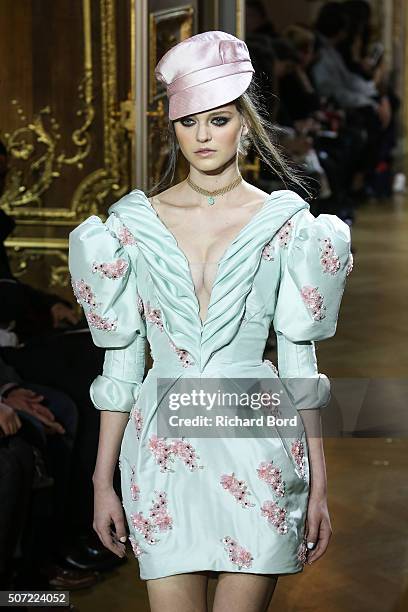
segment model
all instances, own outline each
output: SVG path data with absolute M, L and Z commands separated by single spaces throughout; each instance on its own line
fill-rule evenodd
M 180 150 L 191 166 L 187 179 L 150 198 L 137 188 L 109 207 L 109 216 L 105 223 L 93 214 L 69 234 L 69 265 L 74 293 L 84 309 L 95 344 L 106 349 L 103 371 L 93 382 L 90 391 L 94 406 L 102 411 L 98 456 L 94 474 L 95 508 L 94 527 L 105 546 L 120 556 L 125 555 L 126 517 L 130 542 L 139 564 L 141 579 L 147 582 L 152 610 L 206 610 L 206 582 L 211 571 L 219 577 L 213 610 L 265 610 L 279 575 L 296 573 L 325 552 L 331 532 L 326 495 L 325 470 L 321 436 L 308 439 L 306 417 L 289 436 L 272 427 L 270 436 L 211 436 L 159 435 L 158 415 L 167 415 L 162 399 L 169 391 L 182 389 L 187 380 L 221 379 L 239 388 L 239 379 L 265 380 L 294 379 L 309 383 L 288 394 L 294 415 L 307 415 L 310 427 L 320 423 L 320 409 L 330 401 L 330 382 L 317 369 L 314 341 L 334 336 L 346 278 L 352 264 L 349 227 L 335 215 L 321 214 L 316 218 L 309 212 L 309 203 L 287 188 L 268 194 L 243 180 L 237 162 L 248 138 L 258 144 L 259 153 L 285 175 L 291 174 L 267 137 L 253 97 L 248 90 L 254 73 L 246 43 L 224 32 L 209 31 L 182 41 L 165 54 L 156 67 L 155 75 L 166 86 L 169 103 L 169 134 L 173 155 Z M 276 331 L 278 346 L 278 366 L 262 359 L 271 323 Z M 118 457 L 122 482 L 122 505 L 111 484 Z M 153 364 L 144 380 L 146 341 L 150 346 Z M 255 416 L 249 407 L 244 416 Z

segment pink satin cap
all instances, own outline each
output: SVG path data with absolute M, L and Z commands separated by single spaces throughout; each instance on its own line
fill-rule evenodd
M 171 121 L 184 116 L 201 112 L 229 103 L 243 94 L 250 84 L 254 71 L 247 46 L 245 42 L 228 33 L 221 31 L 209 31 L 192 36 L 182 41 L 173 47 L 161 58 L 155 69 L 155 75 L 157 79 L 165 84 L 169 103 L 169 117 Z

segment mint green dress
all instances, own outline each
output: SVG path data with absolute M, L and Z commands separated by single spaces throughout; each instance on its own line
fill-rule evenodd
M 293 437 L 280 435 L 243 437 L 170 437 L 158 435 L 157 421 L 159 406 L 165 393 L 187 378 L 292 380 L 301 379 L 309 384 L 286 393 L 294 412 L 327 406 L 330 398 L 329 378 L 318 372 L 314 342 L 334 336 L 346 278 L 352 267 L 349 226 L 333 214 L 311 215 L 308 203 L 289 189 L 271 192 L 261 208 L 231 242 L 219 263 L 205 322 L 200 322 L 199 305 L 188 263 L 173 234 L 166 228 L 142 190 L 135 189 L 110 206 L 107 222 L 92 214 L 69 234 L 69 266 L 74 294 L 84 309 L 94 343 L 106 349 L 103 370 L 92 383 L 89 394 L 96 409 L 130 413 L 119 453 L 123 506 L 129 528 L 129 541 L 138 560 L 141 580 L 205 570 L 265 574 L 296 573 L 302 571 L 307 558 L 304 535 L 310 485 L 308 446 L 303 425 L 295 429 Z M 262 359 L 271 324 L 277 334 L 278 364 Z M 150 347 L 153 365 L 144 378 L 146 341 Z

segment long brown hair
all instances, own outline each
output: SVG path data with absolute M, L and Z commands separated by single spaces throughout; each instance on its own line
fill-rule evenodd
M 311 194 L 300 170 L 294 167 L 283 152 L 281 146 L 276 142 L 279 134 L 279 129 L 273 125 L 271 121 L 267 119 L 268 111 L 262 97 L 259 84 L 255 76 L 254 76 L 247 90 L 240 96 L 232 101 L 248 126 L 248 134 L 242 137 L 239 145 L 238 152 L 239 159 L 245 159 L 251 148 L 266 166 L 282 181 L 286 188 L 297 185 L 310 197 Z M 174 128 L 173 121 L 169 120 L 165 137 L 169 146 L 169 152 L 167 164 L 163 176 L 148 192 L 149 196 L 159 192 L 159 188 L 170 186 L 174 180 L 179 152 L 180 148 Z

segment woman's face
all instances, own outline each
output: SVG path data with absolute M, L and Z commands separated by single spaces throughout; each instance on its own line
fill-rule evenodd
M 248 132 L 242 117 L 234 104 L 230 104 L 193 115 L 189 115 L 174 121 L 175 132 L 182 152 L 189 163 L 197 169 L 204 172 L 211 171 L 224 166 L 236 157 L 241 137 Z

